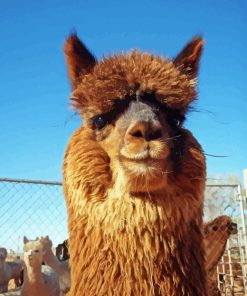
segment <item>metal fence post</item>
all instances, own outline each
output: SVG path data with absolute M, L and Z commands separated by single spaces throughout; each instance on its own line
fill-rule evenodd
M 243 235 L 243 239 L 245 251 L 245 258 L 246 260 L 247 252 L 247 244 L 246 229 L 245 212 L 245 199 L 242 194 L 242 191 L 240 183 L 237 188 L 238 199 L 237 199 L 239 202 L 241 215 L 242 229 Z

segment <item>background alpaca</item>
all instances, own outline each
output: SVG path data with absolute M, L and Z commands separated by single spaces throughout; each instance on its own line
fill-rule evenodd
M 204 229 L 204 241 L 206 253 L 206 268 L 210 275 L 214 274 L 216 272 L 216 268 L 220 260 L 224 253 L 227 241 L 231 234 L 237 234 L 237 224 L 232 222 L 231 218 L 227 216 L 223 215 L 218 217 L 211 221 L 205 224 Z
M 66 294 L 69 290 L 71 285 L 70 274 L 69 260 L 65 260 L 62 262 L 59 261 L 57 257 L 53 254 L 52 247 L 52 242 L 47 235 L 46 237 L 42 237 L 41 236 L 40 241 L 42 248 L 43 258 L 46 264 L 49 266 L 58 274 L 59 278 L 60 296 L 62 296 Z
M 68 259 L 69 259 L 68 244 L 68 240 L 63 240 L 65 241 L 61 244 L 58 244 L 56 248 L 56 256 L 60 261 L 64 261 Z
M 24 271 L 24 281 L 21 290 L 21 296 L 59 296 L 59 289 L 58 276 L 53 272 L 42 273 L 42 269 L 41 268 L 43 260 L 44 260 L 43 255 L 42 244 L 39 239 L 33 240 L 29 240 L 24 236 L 24 264 L 25 262 Z
M 20 275 L 23 268 L 23 262 L 19 260 L 17 261 L 7 262 L 6 260 L 7 256 L 7 252 L 6 248 L 0 248 L 0 293 L 7 292 L 8 290 L 8 285 L 10 280 L 14 278 L 16 286 L 20 286 Z
M 126 55 L 116 55 L 98 62 L 74 34 L 64 43 L 69 75 L 73 89 L 72 98 L 75 106 L 83 117 L 84 126 L 76 131 L 68 144 L 63 167 L 65 193 L 68 212 L 69 248 L 72 279 L 71 296 L 92 295 L 198 295 L 207 295 L 206 275 L 204 265 L 204 251 L 202 233 L 202 215 L 203 193 L 205 182 L 205 161 L 202 149 L 190 132 L 182 126 L 187 110 L 196 97 L 195 87 L 199 61 L 204 41 L 199 37 L 194 38 L 173 61 L 134 51 Z
M 220 216 L 209 222 L 204 225 L 204 241 L 206 253 L 206 259 L 205 264 L 208 275 L 209 286 L 210 296 L 216 296 L 221 295 L 218 289 L 217 284 L 217 265 L 219 264 L 220 260 L 224 253 L 226 247 L 227 241 L 231 234 L 237 234 L 237 224 L 232 222 L 231 217 L 225 216 Z

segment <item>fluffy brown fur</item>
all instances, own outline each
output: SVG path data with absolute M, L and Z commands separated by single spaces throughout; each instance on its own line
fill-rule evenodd
M 212 221 L 209 222 L 204 225 L 204 240 L 206 255 L 206 264 L 205 264 L 208 276 L 210 296 L 216 296 L 221 295 L 217 287 L 218 283 L 217 278 L 217 266 L 220 262 L 220 260 L 223 255 L 224 254 L 227 242 L 231 234 L 237 234 L 237 224 L 232 222 L 231 218 L 227 216 L 223 215 L 216 218 Z
M 231 218 L 227 216 L 223 215 L 216 218 L 212 221 L 209 222 L 204 225 L 204 241 L 206 253 L 206 268 L 208 272 L 212 275 L 216 270 L 218 264 L 225 251 L 225 246 L 226 248 L 227 241 L 231 234 L 237 234 L 237 224 L 232 222 Z
M 142 93 L 153 94 L 157 103 L 184 116 L 191 102 L 196 98 L 195 86 L 199 61 L 204 41 L 199 37 L 194 38 L 173 61 L 135 51 L 126 55 L 115 55 L 98 63 L 74 34 L 65 42 L 65 51 L 70 79 L 72 84 L 74 105 L 83 116 L 84 126 L 78 129 L 71 138 L 67 148 L 63 168 L 65 193 L 68 212 L 69 246 L 72 280 L 69 296 L 94 295 L 161 295 L 178 296 L 182 295 L 199 296 L 207 295 L 207 288 L 204 261 L 204 252 L 202 234 L 202 215 L 203 193 L 205 182 L 205 159 L 201 148 L 190 132 L 182 127 L 176 128 L 169 125 L 161 118 L 159 123 L 161 127 L 162 137 L 152 135 L 152 140 L 143 139 L 145 133 L 152 129 L 141 123 L 126 125 L 126 122 L 135 120 L 135 115 L 128 106 L 115 120 L 99 130 L 95 129 L 92 118 L 101 114 L 112 112 L 118 103 L 136 98 Z M 140 163 L 136 158 L 145 146 L 148 142 L 152 160 L 148 158 Z M 180 137 L 181 142 L 176 143 L 176 137 Z M 174 154 L 175 147 L 180 151 Z M 156 118 L 150 125 L 157 122 Z M 132 132 L 131 128 L 138 129 Z

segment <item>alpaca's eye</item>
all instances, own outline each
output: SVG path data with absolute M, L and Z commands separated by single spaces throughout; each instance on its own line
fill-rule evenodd
M 177 127 L 180 127 L 182 124 L 182 120 L 179 118 L 173 118 L 172 121 L 173 125 Z
M 94 127 L 99 130 L 105 127 L 105 126 L 107 122 L 102 116 L 97 116 L 93 119 Z
M 171 126 L 177 128 L 181 127 L 185 119 L 185 116 L 181 114 L 177 111 L 171 110 L 173 111 L 168 112 L 167 120 L 169 124 L 170 123 Z
M 35 253 L 39 253 L 39 250 L 34 250 Z

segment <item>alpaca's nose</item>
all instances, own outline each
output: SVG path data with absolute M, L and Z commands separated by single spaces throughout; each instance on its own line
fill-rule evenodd
M 127 130 L 125 136 L 125 141 L 129 142 L 139 140 L 137 139 L 141 139 L 147 141 L 157 140 L 162 137 L 162 132 L 160 127 L 158 126 L 151 126 L 151 124 L 147 122 L 133 122 Z

